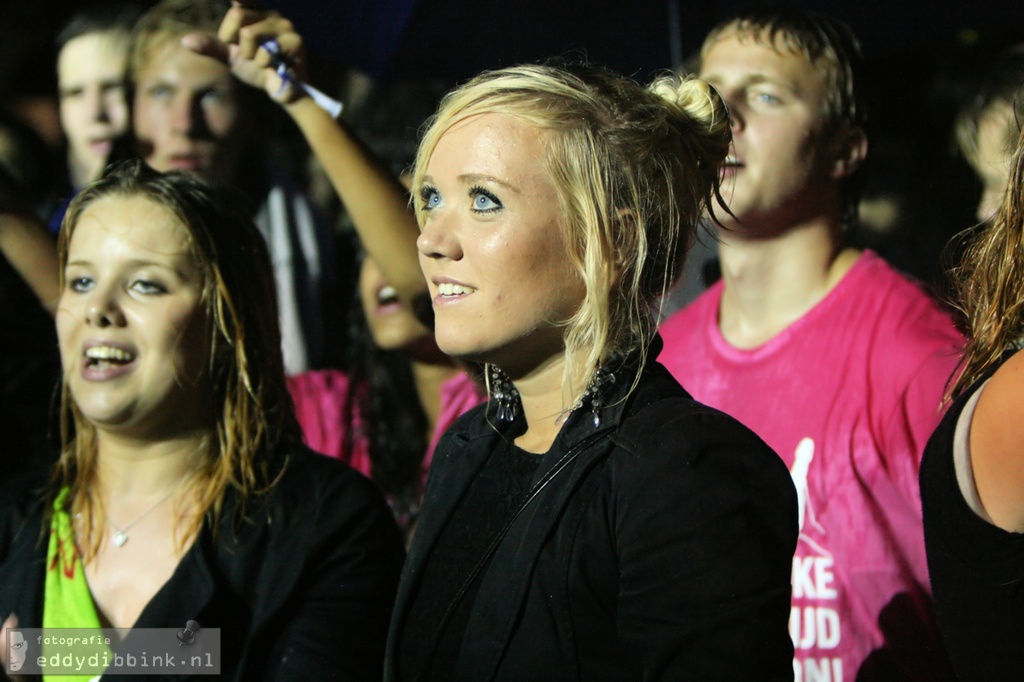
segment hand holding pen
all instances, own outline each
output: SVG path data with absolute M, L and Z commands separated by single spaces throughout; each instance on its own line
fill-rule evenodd
M 303 96 L 309 96 L 335 118 L 340 114 L 341 104 L 304 82 L 305 51 L 302 38 L 295 30 L 291 22 L 277 13 L 256 8 L 249 2 L 234 0 L 220 26 L 216 38 L 200 34 L 190 34 L 183 39 L 183 45 L 194 51 L 220 60 L 228 64 L 236 77 L 252 86 L 262 89 L 274 100 L 286 105 Z
M 329 112 L 332 118 L 336 118 L 341 114 L 342 104 L 331 98 L 321 91 L 298 78 L 287 60 L 279 43 L 276 39 L 271 38 L 259 46 L 271 56 L 271 64 L 281 81 L 278 93 L 282 92 L 289 86 L 299 88 L 319 105 Z

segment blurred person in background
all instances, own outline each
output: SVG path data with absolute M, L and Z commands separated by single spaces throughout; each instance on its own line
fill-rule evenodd
M 349 131 L 298 88 L 282 84 L 262 44 L 275 39 L 289 64 L 303 64 L 302 38 L 288 20 L 274 13 L 238 5 L 226 13 L 215 42 L 207 36 L 191 35 L 187 43 L 221 61 L 195 55 L 214 64 L 229 64 L 234 72 L 276 99 L 299 124 L 342 202 L 350 222 L 360 240 L 360 262 L 356 272 L 356 298 L 349 311 L 347 372 L 332 368 L 301 373 L 288 380 L 306 442 L 313 449 L 346 462 L 373 479 L 385 493 L 398 522 L 410 538 L 419 511 L 427 473 L 439 437 L 457 417 L 483 400 L 483 393 L 464 368 L 439 350 L 433 336 L 433 318 L 414 244 L 418 229 L 404 189 L 396 178 L 412 159 L 416 145 L 397 146 L 407 152 L 389 152 L 390 169 Z M 394 131 L 394 137 L 415 137 L 416 124 L 407 131 Z
M 975 216 L 979 222 L 990 219 L 1002 204 L 1007 185 L 1014 145 L 1024 121 L 1024 44 L 1018 44 L 1004 50 L 991 65 L 980 81 L 977 91 L 958 115 L 955 130 L 957 144 L 979 179 L 981 186 L 981 194 Z
M 738 419 L 774 448 L 791 472 L 800 504 L 800 539 L 792 567 L 793 587 L 790 632 L 796 649 L 793 671 L 797 679 L 936 680 L 947 674 L 931 610 L 917 476 L 923 446 L 941 417 L 942 394 L 963 342 L 947 309 L 873 252 L 851 248 L 847 240 L 855 220 L 868 145 L 861 52 L 856 38 L 845 24 L 793 6 L 759 6 L 737 13 L 711 30 L 702 46 L 699 75 L 716 87 L 728 104 L 733 133 L 731 150 L 723 171 L 722 195 L 730 211 L 718 232 L 722 279 L 660 327 L 666 345 L 659 359 L 694 397 Z
M 99 177 L 109 160 L 116 144 L 123 138 L 129 127 L 129 108 L 127 88 L 127 63 L 131 29 L 142 12 L 138 4 L 122 3 L 106 3 L 91 6 L 74 14 L 57 36 L 57 79 L 61 127 L 66 141 L 66 176 L 59 203 L 49 222 L 50 231 L 56 234 L 70 199 L 84 186 Z
M 48 149 L 32 128 L 16 119 L 0 116 L 0 313 L 5 321 L 0 326 L 0 445 L 0 460 L 5 475 L 38 463 L 48 463 L 56 457 L 56 398 L 60 372 L 52 315 L 59 297 L 58 262 L 54 240 L 38 217 L 39 207 L 48 200 L 52 188 Z
M 129 71 L 133 92 L 132 122 L 137 154 L 157 171 L 181 170 L 218 184 L 236 187 L 249 197 L 255 219 L 270 248 L 277 286 L 286 370 L 289 375 L 328 365 L 345 340 L 331 335 L 336 309 L 327 305 L 336 285 L 334 235 L 303 192 L 293 160 L 283 153 L 274 132 L 274 114 L 260 93 L 237 77 L 227 63 L 201 55 L 181 43 L 185 36 L 197 34 L 213 40 L 230 5 L 217 0 L 162 0 L 141 17 L 132 36 Z

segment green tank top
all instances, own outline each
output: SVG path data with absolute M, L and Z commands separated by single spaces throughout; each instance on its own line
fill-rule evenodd
M 64 506 L 68 491 L 64 489 L 54 502 L 54 513 L 48 542 L 42 628 L 102 628 L 101 622 L 85 576 L 83 563 L 76 547 L 71 519 Z M 44 682 L 92 682 L 100 679 L 100 675 L 43 675 Z M 44 644 L 41 655 L 46 657 L 49 651 Z

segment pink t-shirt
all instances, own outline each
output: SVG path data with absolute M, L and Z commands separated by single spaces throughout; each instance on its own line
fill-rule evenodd
M 295 404 L 296 415 L 302 429 L 305 442 L 311 449 L 341 460 L 368 477 L 372 477 L 368 443 L 362 431 L 362 418 L 355 406 L 349 403 L 349 376 L 339 370 L 319 370 L 304 373 L 288 379 L 288 387 Z M 434 451 L 442 434 L 458 417 L 484 400 L 484 395 L 466 372 L 460 372 L 441 385 L 441 411 L 421 466 L 422 478 L 424 484 Z M 349 429 L 353 429 L 351 446 L 345 442 Z
M 940 400 L 964 342 L 947 312 L 921 289 L 871 252 L 865 252 L 832 291 L 805 315 L 762 346 L 747 351 L 731 346 L 721 335 L 717 317 L 724 284 L 719 282 L 662 325 L 664 346 L 659 359 L 697 400 L 729 413 L 760 435 L 787 462 L 798 493 L 801 532 L 793 567 L 793 604 L 789 626 L 796 650 L 796 680 L 854 680 L 860 671 L 867 679 L 891 679 L 891 664 L 919 679 L 940 679 L 943 661 L 932 649 L 936 641 L 931 613 L 918 483 L 919 462 L 928 437 L 941 419 Z

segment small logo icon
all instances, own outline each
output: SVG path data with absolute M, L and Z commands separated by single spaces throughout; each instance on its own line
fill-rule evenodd
M 8 672 L 19 672 L 27 658 L 28 650 L 28 643 L 25 639 L 23 633 L 19 631 L 8 631 Z
M 178 631 L 177 638 L 179 641 L 179 648 L 183 645 L 190 645 L 194 643 L 195 639 L 195 633 L 199 631 L 201 628 L 200 624 L 194 620 L 188 620 L 184 629 Z

